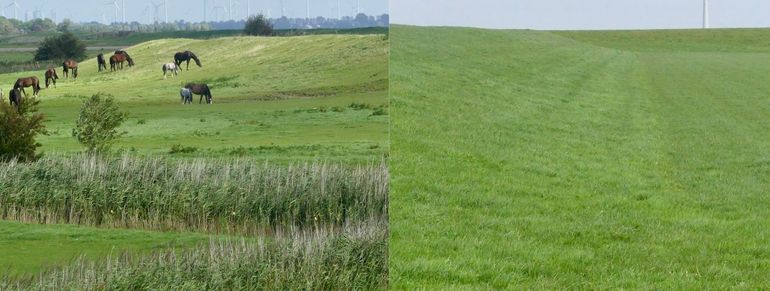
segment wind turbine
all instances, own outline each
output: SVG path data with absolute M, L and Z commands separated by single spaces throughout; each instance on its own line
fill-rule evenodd
M 119 11 L 120 7 L 118 4 L 117 0 L 113 0 L 115 1 L 109 3 L 105 3 L 105 5 L 115 6 L 115 20 L 113 20 L 117 23 L 119 20 Z
M 3 9 L 3 13 L 5 10 L 5 9 L 13 7 L 14 9 L 14 18 L 18 20 L 19 20 L 18 15 L 18 8 L 20 8 L 20 7 L 16 0 L 14 0 L 14 1 Z
M 144 16 L 147 17 L 147 22 L 150 23 L 152 22 L 150 18 L 150 12 L 149 14 L 150 6 L 151 5 L 147 5 L 143 11 Z
M 125 9 L 126 10 L 125 0 L 122 0 L 122 22 L 125 23 L 126 23 L 126 16 L 125 11 L 126 13 Z
M 708 8 L 709 8 L 708 4 L 708 0 L 703 0 L 703 28 L 705 29 L 709 28 L 709 12 Z
M 159 10 L 161 6 L 164 6 L 164 3 L 157 4 L 153 2 L 152 3 L 154 10 L 154 22 L 158 22 L 159 20 Z
M 337 19 L 339 20 L 343 19 L 341 17 L 341 7 L 340 0 L 337 0 Z
M 306 0 L 306 19 L 310 19 L 310 0 Z
M 168 23 L 168 15 L 167 10 L 168 6 L 167 4 L 167 0 L 163 0 L 164 12 L 164 23 Z

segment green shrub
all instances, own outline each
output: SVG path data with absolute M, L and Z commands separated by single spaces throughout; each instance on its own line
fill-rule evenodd
M 120 111 L 112 96 L 107 94 L 99 93 L 84 102 L 81 108 L 79 117 L 73 130 L 72 134 L 80 143 L 84 145 L 89 153 L 101 153 L 109 151 L 111 146 L 123 133 L 117 130 L 128 115 Z
M 244 34 L 250 35 L 269 36 L 273 35 L 273 26 L 265 16 L 261 14 L 254 16 L 250 16 L 246 22 L 244 30 Z
M 7 161 L 15 158 L 21 161 L 35 161 L 40 155 L 36 153 L 37 148 L 41 146 L 35 139 L 38 134 L 48 134 L 43 124 L 45 120 L 44 115 L 37 113 L 38 109 L 39 101 L 35 97 L 24 98 L 18 109 L 5 102 L 0 101 L 0 160 Z
M 72 59 L 81 60 L 86 58 L 86 44 L 83 42 L 70 32 L 66 32 L 60 35 L 46 37 L 37 50 L 34 57 L 35 61 Z

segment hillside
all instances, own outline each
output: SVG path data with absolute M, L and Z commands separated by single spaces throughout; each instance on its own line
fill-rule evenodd
M 764 129 L 770 120 L 770 82 L 770 46 L 745 34 L 770 35 L 768 30 L 703 32 L 697 31 L 613 32 L 542 32 L 394 26 L 391 30 L 391 71 L 392 117 L 390 223 L 390 287 L 397 289 L 427 288 L 592 289 L 692 289 L 762 288 L 769 285 L 770 249 L 767 244 L 770 188 L 770 131 Z
M 229 37 L 203 40 L 185 39 L 167 39 L 145 42 L 126 48 L 138 65 L 116 72 L 97 72 L 96 59 L 81 62 L 77 81 L 59 79 L 58 87 L 41 91 L 42 111 L 49 116 L 53 135 L 40 139 L 46 152 L 73 152 L 81 149 L 70 135 L 82 99 L 98 92 L 105 92 L 115 96 L 131 116 L 125 127 L 127 136 L 117 144 L 119 149 L 148 153 L 166 153 L 175 143 L 200 149 L 193 155 L 250 155 L 264 157 L 303 159 L 318 157 L 342 160 L 360 160 L 381 156 L 387 148 L 387 116 L 372 116 L 373 110 L 355 110 L 349 107 L 350 103 L 365 104 L 368 109 L 387 105 L 387 39 L 382 35 L 319 35 L 295 37 Z M 197 95 L 194 105 L 181 106 L 178 89 L 188 82 L 202 82 L 210 85 L 214 98 L 214 106 L 198 105 Z M 193 64 L 174 78 L 162 79 L 162 63 L 172 62 L 174 53 L 185 50 L 194 51 L 202 61 L 202 69 Z M 44 81 L 42 68 L 40 71 L 0 75 L 0 87 L 7 91 L 16 78 L 34 74 Z M 105 52 L 107 58 L 113 53 Z M 62 78 L 61 67 L 57 69 Z

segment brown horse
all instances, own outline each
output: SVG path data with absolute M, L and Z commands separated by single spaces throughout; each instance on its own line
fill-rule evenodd
M 25 97 L 27 94 L 24 90 L 25 87 L 32 87 L 33 89 L 33 96 L 37 96 L 39 94 L 40 88 L 39 83 L 39 79 L 35 76 L 30 76 L 32 77 L 20 78 L 15 82 L 13 89 L 19 89 L 24 93 Z
M 68 70 L 72 70 L 73 75 L 73 79 L 76 79 L 78 75 L 77 70 L 78 72 L 78 63 L 74 60 L 70 59 L 63 62 L 62 67 L 63 65 L 63 71 L 65 78 L 68 78 Z
M 182 52 L 177 52 L 174 56 L 175 64 L 179 67 L 181 67 L 181 63 L 186 60 L 187 70 L 189 70 L 189 63 L 191 59 L 194 60 L 197 65 L 197 66 L 202 67 L 202 65 L 200 61 L 196 55 L 193 52 L 189 51 L 186 51 Z
M 209 88 L 206 84 L 200 84 L 189 83 L 183 87 L 189 89 L 193 93 L 197 95 L 201 95 L 201 96 L 199 100 L 199 105 L 202 101 L 202 97 L 206 97 L 207 101 L 207 104 L 212 104 L 213 102 L 213 97 Z
M 54 68 L 49 68 L 45 73 L 45 80 L 46 88 L 49 88 L 49 85 L 52 83 L 56 88 L 56 80 L 59 78 Z
M 9 91 L 9 99 L 10 103 L 18 109 L 22 101 L 22 99 L 21 92 L 17 89 L 15 88 Z
M 127 52 L 123 50 L 116 50 L 115 53 L 115 55 L 124 55 L 126 60 L 128 63 L 129 67 L 130 67 L 134 66 L 134 62 L 133 60 Z
M 106 64 L 106 62 L 102 53 L 101 53 L 97 55 L 98 70 L 100 73 L 103 69 L 105 70 L 107 69 Z
M 127 61 L 127 57 L 123 54 L 116 54 L 110 57 L 110 67 L 111 71 L 115 71 L 118 69 L 123 69 L 123 63 Z M 131 62 L 129 62 L 129 66 L 131 66 Z

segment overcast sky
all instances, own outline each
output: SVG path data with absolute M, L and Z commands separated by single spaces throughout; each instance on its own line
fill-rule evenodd
M 19 3 L 18 16 L 21 20 L 25 20 L 26 12 L 32 19 L 34 10 L 41 11 L 46 18 L 53 18 L 54 12 L 58 22 L 65 18 L 69 18 L 76 22 L 104 21 L 113 22 L 115 18 L 115 8 L 111 0 L 15 0 Z M 207 0 L 207 19 L 211 21 L 216 17 L 221 21 L 228 15 L 221 9 L 214 10 L 215 6 L 229 7 L 231 2 L 236 8 L 230 10 L 234 13 L 230 18 L 241 19 L 246 17 L 247 10 L 247 3 L 250 2 L 252 15 L 261 12 L 266 14 L 270 13 L 272 17 L 280 17 L 282 2 L 286 17 L 306 17 L 306 0 Z M 336 18 L 338 3 L 341 16 L 353 16 L 356 11 L 357 1 L 360 3 L 359 8 L 361 12 L 371 15 L 379 15 L 387 12 L 389 0 L 315 0 L 310 0 L 310 12 L 312 17 L 320 16 Z M 204 0 L 167 0 L 169 21 L 183 19 L 189 22 L 198 22 L 203 20 L 204 14 Z M 122 2 L 126 3 L 126 18 L 127 22 L 136 21 L 144 23 L 154 20 L 155 10 L 152 1 L 161 6 L 164 0 L 117 0 L 118 5 L 122 8 Z M 9 7 L 14 0 L 0 0 L 4 15 L 10 18 L 14 18 L 14 9 Z M 162 5 L 159 9 L 159 19 L 163 19 L 164 10 Z M 119 13 L 119 19 L 122 19 L 122 10 Z
M 703 0 L 418 0 L 390 0 L 391 23 L 439 26 L 468 26 L 492 28 L 569 29 L 648 29 L 671 28 L 696 28 L 702 26 L 702 10 Z M 770 27 L 770 0 L 709 0 L 710 12 L 710 23 L 712 27 Z

